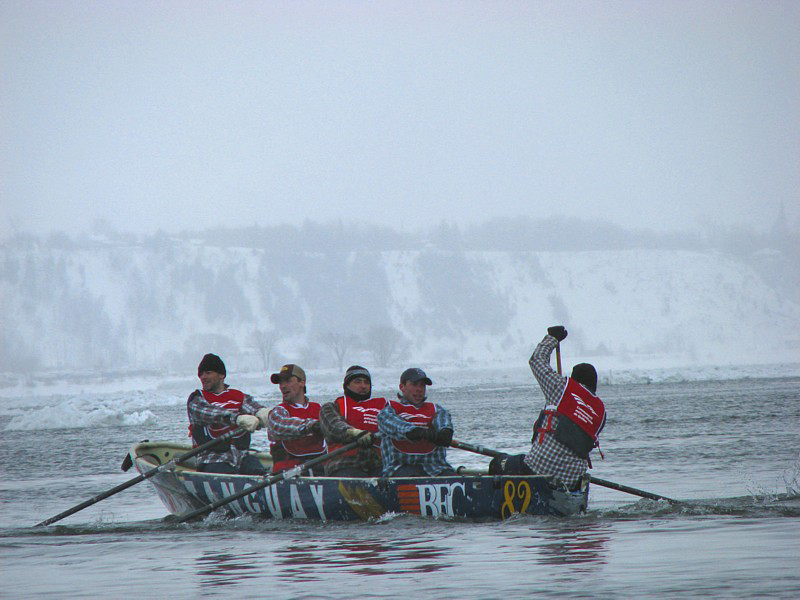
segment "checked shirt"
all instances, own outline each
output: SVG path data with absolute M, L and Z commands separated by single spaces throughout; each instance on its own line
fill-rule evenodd
M 537 433 L 530 450 L 523 460 L 534 473 L 557 476 L 566 486 L 571 488 L 577 485 L 580 479 L 587 471 L 589 467 L 588 461 L 581 458 L 561 443 L 555 439 L 554 432 L 544 432 L 541 444 Z M 558 374 L 550 365 L 550 357 L 558 342 L 554 337 L 547 334 L 534 350 L 529 362 L 530 367 L 543 392 L 546 405 L 554 405 L 559 402 L 567 385 L 567 377 Z
M 216 406 L 206 401 L 200 390 L 195 390 L 190 396 L 187 402 L 187 407 L 190 424 L 198 426 L 209 425 L 219 426 L 236 424 L 236 418 L 241 414 L 253 415 L 261 409 L 265 407 L 246 394 L 239 413 Z M 229 450 L 223 453 L 211 451 L 206 452 L 197 457 L 198 464 L 203 464 L 219 462 L 227 463 L 238 469 L 242 459 L 246 455 L 246 451 L 241 450 L 231 444 Z
M 436 446 L 434 450 L 428 454 L 416 455 L 402 452 L 392 443 L 392 439 L 407 440 L 406 434 L 416 426 L 398 415 L 388 402 L 386 406 L 378 415 L 379 431 L 381 435 L 381 450 L 383 462 L 383 475 L 387 477 L 392 475 L 401 465 L 420 465 L 428 475 L 434 476 L 446 470 L 454 469 L 446 460 L 446 448 L 442 446 Z M 432 424 L 436 431 L 443 429 L 454 429 L 450 413 L 439 405 L 435 403 L 436 411 Z M 403 396 L 398 393 L 398 401 L 407 403 Z

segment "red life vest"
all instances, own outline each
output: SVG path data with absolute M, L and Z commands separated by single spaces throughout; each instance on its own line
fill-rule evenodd
M 245 398 L 244 393 L 236 389 L 228 388 L 219 394 L 204 390 L 201 392 L 204 399 L 211 405 L 239 414 Z M 238 428 L 238 425 L 216 425 L 204 424 L 200 426 L 190 424 L 189 428 L 193 446 L 197 447 Z M 248 448 L 250 443 L 250 435 L 247 431 L 232 438 L 232 443 L 242 450 Z M 225 452 L 230 445 L 225 444 L 226 448 L 216 447 L 211 450 Z
M 322 453 L 326 450 L 325 438 L 320 434 L 315 433 L 294 439 L 282 440 L 271 444 L 271 453 L 273 457 L 273 472 L 281 471 L 299 464 L 306 458 L 311 458 Z M 284 402 L 279 405 L 286 409 L 290 416 L 301 419 L 319 419 L 320 404 L 310 401 L 304 406 Z
M 583 458 L 587 458 L 590 450 L 597 445 L 599 433 L 605 422 L 605 408 L 603 402 L 596 396 L 572 378 L 568 378 L 564 392 L 556 405 L 550 405 L 546 406 L 535 427 L 535 435 L 541 444 L 545 433 L 555 430 L 556 438 Z M 565 418 L 569 423 L 561 425 Z
M 361 402 L 356 401 L 349 397 L 343 396 L 336 399 L 335 402 L 342 417 L 347 424 L 355 428 L 372 432 L 377 434 L 378 430 L 377 414 L 386 406 L 386 398 L 370 398 Z M 380 442 L 376 435 L 373 444 L 373 449 L 380 455 Z M 327 451 L 330 452 L 340 447 L 345 444 L 331 443 Z M 355 455 L 359 452 L 356 448 L 343 453 L 346 455 Z
M 395 411 L 397 415 L 417 427 L 427 428 L 431 425 L 436 413 L 436 409 L 434 404 L 429 402 L 424 402 L 418 407 L 396 401 L 390 401 L 390 404 Z M 429 454 L 436 448 L 435 444 L 426 440 L 420 440 L 416 441 L 392 439 L 393 445 L 400 451 L 407 454 Z

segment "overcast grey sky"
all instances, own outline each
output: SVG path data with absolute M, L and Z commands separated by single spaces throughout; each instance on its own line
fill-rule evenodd
M 119 230 L 138 232 L 344 219 L 408 228 L 445 219 L 464 225 L 495 216 L 580 216 L 640 228 L 694 230 L 712 223 L 769 228 L 783 203 L 793 228 L 800 225 L 800 1 L 759 1 L 399 2 L 18 1 L 2 0 L 0 7 L 0 169 L 1 231 L 87 230 L 100 218 Z

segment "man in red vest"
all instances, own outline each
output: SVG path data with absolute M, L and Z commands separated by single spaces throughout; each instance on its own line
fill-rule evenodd
M 493 460 L 490 466 L 490 473 L 516 474 L 540 474 L 557 476 L 568 488 L 573 488 L 579 484 L 581 478 L 591 466 L 589 453 L 598 443 L 599 435 L 606 422 L 605 404 L 596 396 L 597 372 L 592 364 L 582 363 L 574 366 L 570 377 L 564 377 L 550 367 L 550 356 L 557 345 L 567 337 L 567 330 L 562 326 L 548 327 L 548 333 L 535 349 L 530 359 L 529 364 L 545 398 L 545 406 L 535 423 L 531 450 L 525 455 L 515 455 Z
M 259 460 L 247 452 L 250 446 L 251 433 L 266 423 L 268 410 L 250 396 L 225 384 L 226 368 L 220 357 L 214 354 L 205 354 L 198 367 L 198 376 L 202 385 L 202 390 L 195 390 L 189 397 L 187 401 L 190 434 L 194 447 L 199 446 L 240 427 L 246 430 L 228 441 L 222 442 L 198 456 L 198 471 L 220 473 L 263 475 L 268 473 Z
M 279 385 L 283 401 L 269 412 L 267 423 L 268 438 L 271 443 L 270 450 L 273 460 L 273 472 L 279 472 L 288 469 L 319 456 L 326 451 L 325 440 L 322 435 L 319 421 L 320 405 L 315 402 L 310 402 L 306 395 L 306 376 L 304 370 L 295 364 L 288 364 L 283 366 L 279 372 L 271 375 L 271 382 Z
M 380 443 L 377 433 L 378 429 L 377 415 L 386 405 L 386 398 L 371 398 L 372 386 L 370 373 L 365 367 L 354 365 L 347 369 L 343 383 L 343 394 L 334 401 L 322 405 L 320 412 L 320 422 L 329 447 L 329 452 L 352 441 L 364 430 L 371 433 L 358 438 L 358 447 L 325 462 L 325 475 L 340 477 L 380 477 L 382 470 Z
M 409 368 L 402 372 L 397 400 L 390 401 L 378 416 L 378 425 L 381 438 L 381 448 L 384 476 L 409 477 L 445 475 L 456 474 L 453 468 L 446 460 L 446 449 L 450 444 L 453 434 L 453 426 L 449 412 L 439 405 L 427 401 L 426 388 L 433 383 L 421 368 Z

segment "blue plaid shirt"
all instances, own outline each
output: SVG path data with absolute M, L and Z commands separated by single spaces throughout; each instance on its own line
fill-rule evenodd
M 400 467 L 404 465 L 420 465 L 428 475 L 434 476 L 446 470 L 454 469 L 446 460 L 446 447 L 438 446 L 429 454 L 418 455 L 405 453 L 398 450 L 392 442 L 392 439 L 407 440 L 406 434 L 416 426 L 399 416 L 388 401 L 386 407 L 378 413 L 378 425 L 381 436 L 381 450 L 383 465 L 383 476 L 389 477 Z M 452 420 L 449 412 L 438 404 L 434 404 L 436 411 L 432 424 L 436 431 L 443 429 L 453 429 Z M 405 398 L 398 393 L 398 399 L 401 403 L 410 404 Z

